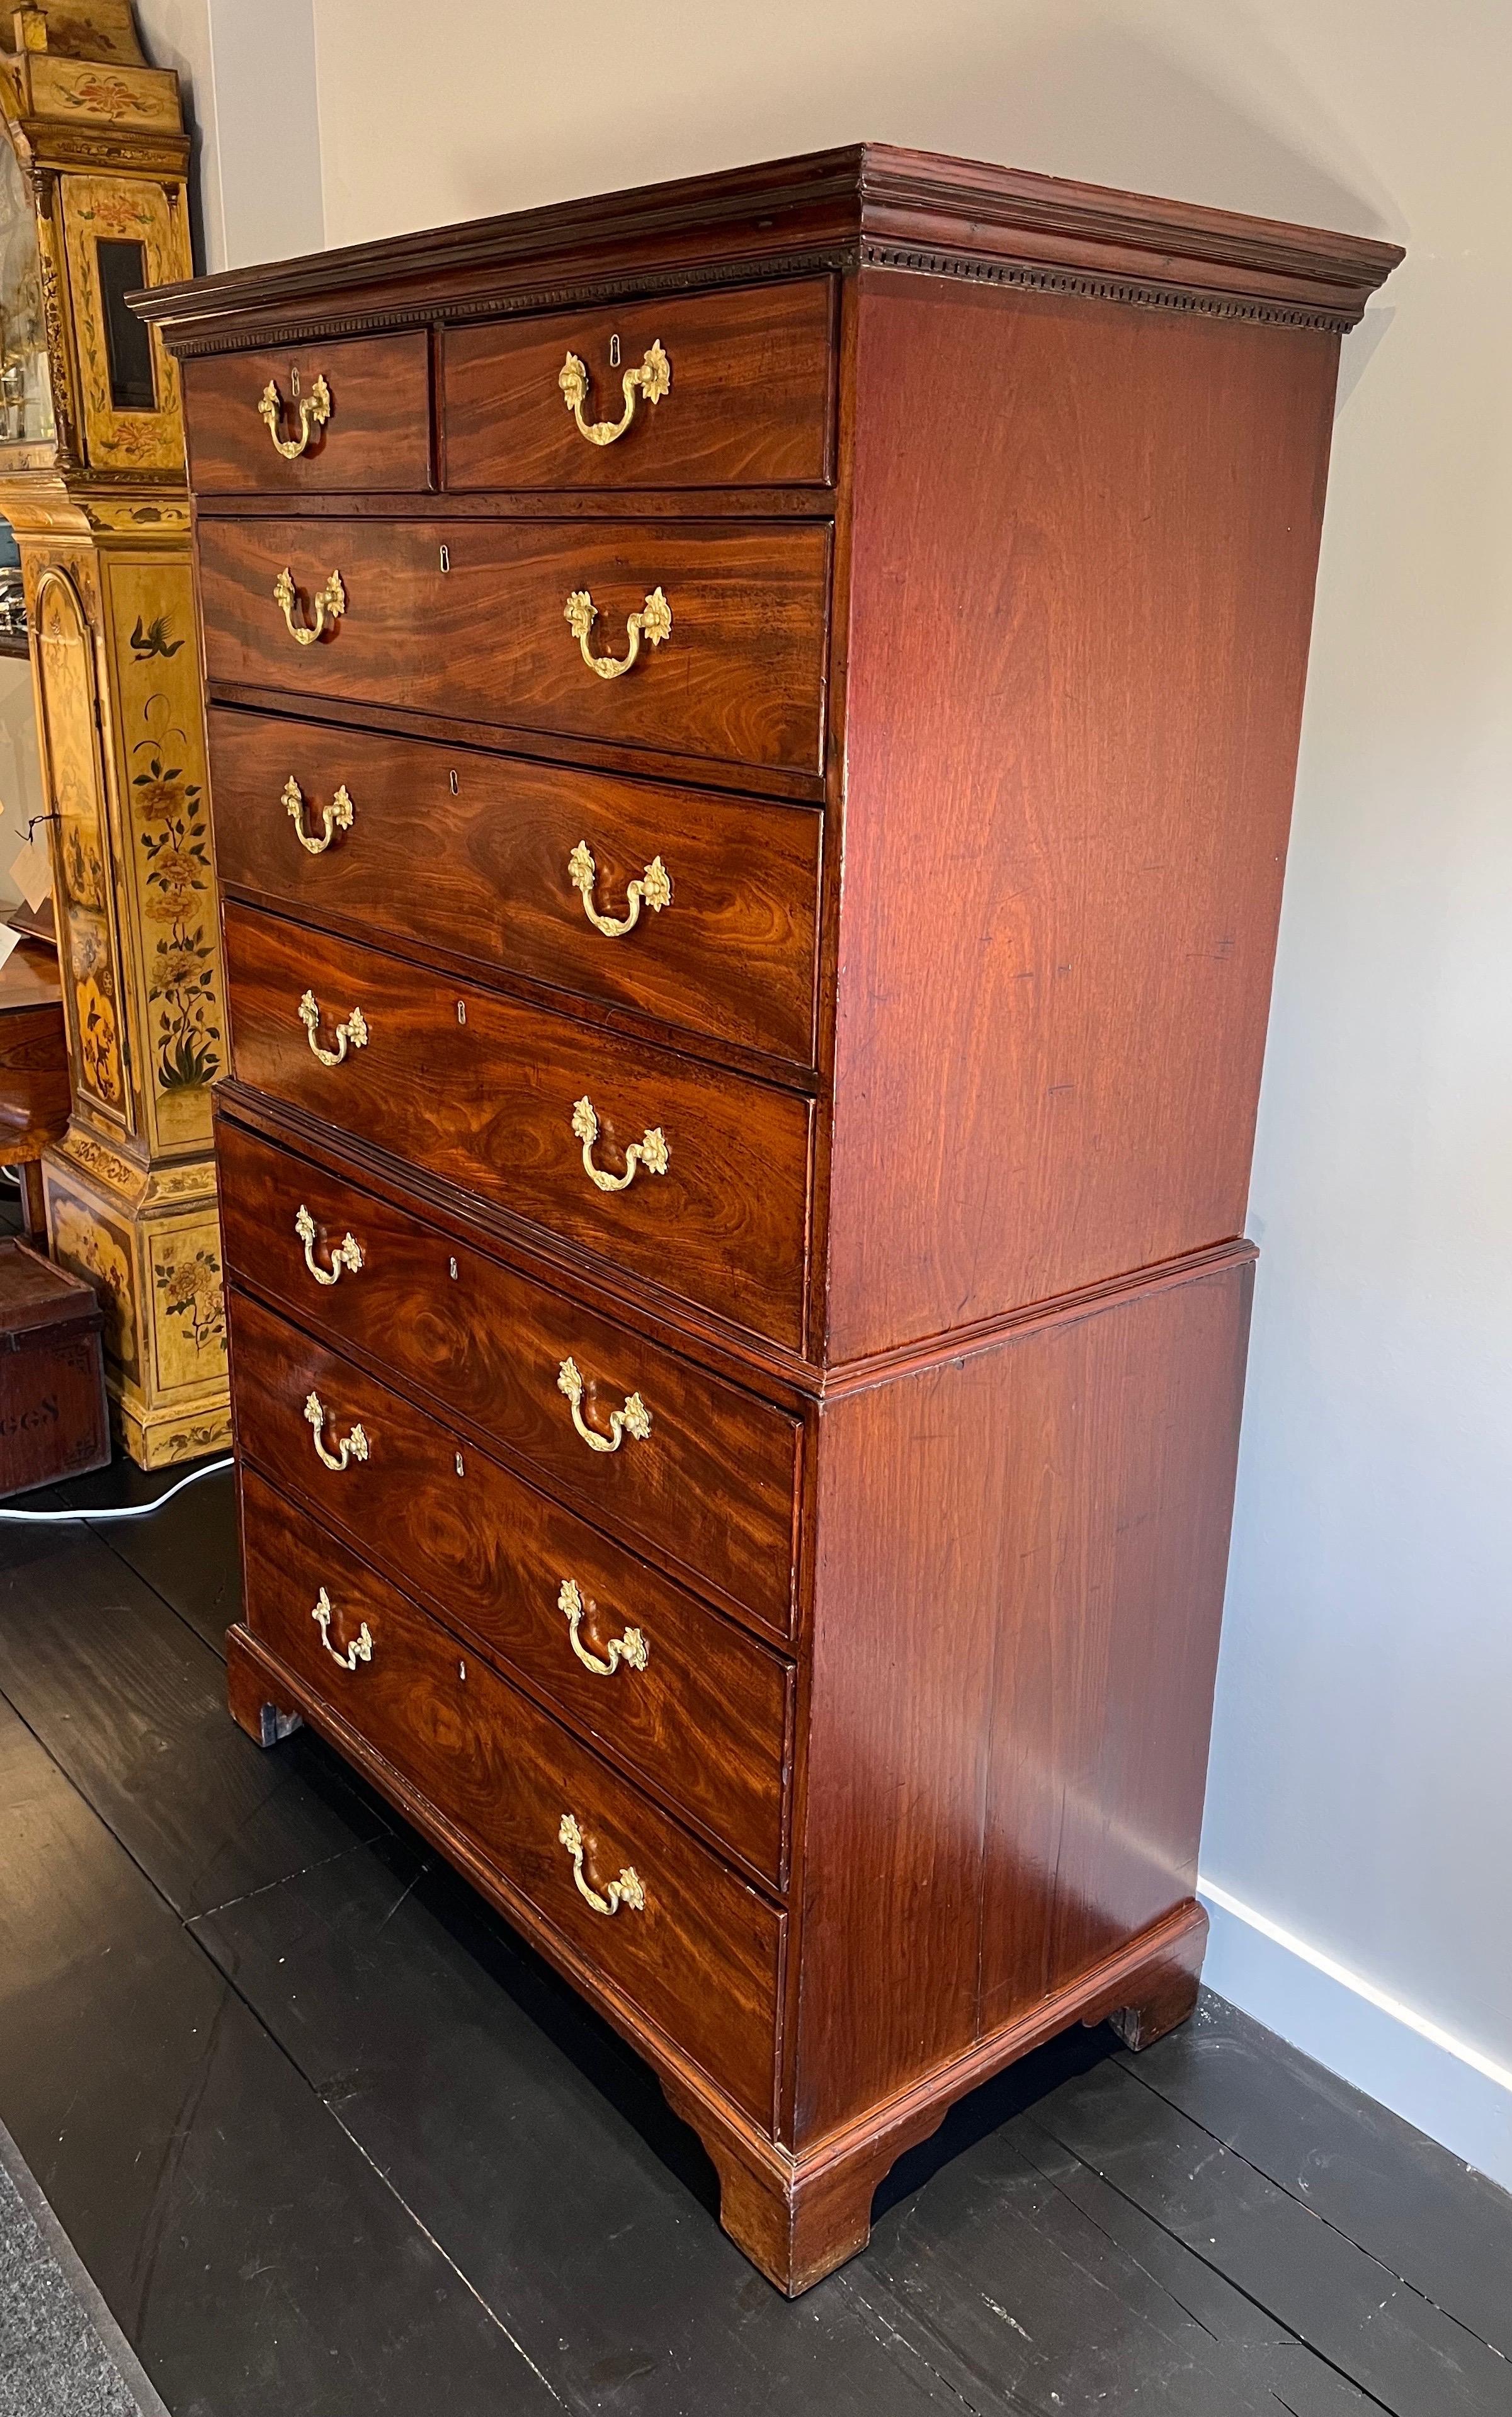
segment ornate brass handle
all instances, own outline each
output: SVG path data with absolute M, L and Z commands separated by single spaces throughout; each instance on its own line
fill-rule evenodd
M 327 1450 L 323 1437 L 326 1413 L 317 1394 L 312 1391 L 305 1400 L 303 1416 L 311 1428 L 315 1450 L 320 1460 L 328 1468 L 338 1472 L 346 1470 L 349 1461 L 366 1462 L 370 1456 L 370 1443 L 361 1423 L 355 1423 L 347 1437 L 340 1440 L 334 1452 Z
M 599 1134 L 598 1120 L 591 1101 L 585 1096 L 574 1103 L 570 1129 L 582 1144 L 583 1167 L 599 1192 L 623 1192 L 632 1184 L 638 1166 L 643 1164 L 649 1174 L 663 1176 L 668 1172 L 670 1149 L 661 1128 L 646 1129 L 640 1142 L 630 1144 L 626 1151 L 626 1172 L 616 1177 L 593 1164 L 592 1151 Z
M 325 377 L 318 374 L 308 397 L 298 398 L 299 436 L 286 441 L 278 434 L 283 408 L 276 383 L 270 380 L 264 389 L 257 409 L 266 425 L 277 452 L 285 459 L 295 459 L 306 451 L 314 430 L 325 426 L 331 415 L 331 398 Z
M 575 1429 L 588 1446 L 596 1452 L 608 1452 L 617 1451 L 626 1433 L 636 1440 L 646 1440 L 651 1430 L 651 1416 L 637 1391 L 627 1397 L 623 1408 L 610 1414 L 608 1437 L 587 1424 L 582 1415 L 583 1381 L 574 1361 L 570 1357 L 559 1364 L 558 1390 L 568 1399 Z
M 312 645 L 345 613 L 347 599 L 340 572 L 333 570 L 322 588 L 312 598 L 313 627 L 296 623 L 293 615 L 298 594 L 290 569 L 285 567 L 274 582 L 273 598 L 282 612 L 290 635 L 301 646 Z
M 373 1641 L 367 1622 L 363 1620 L 357 1638 L 343 1653 L 330 1643 L 329 1629 L 334 1608 L 323 1585 L 310 1616 L 320 1630 L 322 1641 L 327 1653 L 344 1669 L 355 1672 L 359 1663 L 370 1663 L 373 1651 Z
M 654 857 L 640 877 L 627 884 L 627 916 L 617 920 L 602 915 L 594 904 L 592 895 L 597 874 L 595 859 L 585 840 L 577 844 L 567 863 L 570 880 L 582 896 L 586 918 L 597 932 L 613 939 L 630 933 L 638 922 L 643 903 L 658 914 L 672 903 L 672 884 L 659 855 Z
M 588 393 L 589 380 L 582 361 L 569 351 L 558 378 L 559 388 L 582 436 L 593 446 L 603 448 L 619 439 L 631 426 L 639 393 L 653 406 L 670 391 L 672 364 L 658 342 L 653 342 L 639 369 L 626 371 L 622 380 L 624 410 L 618 422 L 601 421 L 590 424 L 584 421 L 582 408 Z
M 572 1813 L 562 1815 L 558 1834 L 559 1842 L 572 1857 L 574 1880 L 580 1893 L 597 1913 L 613 1916 L 623 1905 L 635 1911 L 643 1910 L 646 1900 L 643 1888 L 633 1867 L 624 1867 L 603 1894 L 597 1893 L 586 1879 L 583 1871 L 583 1843 L 580 1825 Z
M 295 835 L 302 848 L 310 855 L 318 855 L 329 847 L 335 830 L 347 830 L 353 826 L 355 808 L 345 784 L 339 785 L 330 803 L 322 810 L 323 835 L 319 838 L 310 838 L 303 827 L 304 798 L 296 780 L 291 775 L 281 794 L 281 800 L 295 827 Z
M 628 651 L 624 659 L 591 654 L 588 640 L 597 611 L 588 591 L 577 591 L 569 596 L 564 615 L 578 641 L 584 663 L 599 676 L 610 680 L 627 673 L 637 661 L 643 636 L 653 648 L 671 635 L 673 621 L 671 608 L 659 585 L 645 596 L 643 611 L 627 616 Z
M 321 1268 L 314 1259 L 313 1247 L 316 1238 L 315 1222 L 305 1205 L 301 1203 L 295 1223 L 295 1237 L 302 1242 L 307 1269 L 319 1285 L 329 1286 L 338 1283 L 343 1268 L 355 1274 L 363 1266 L 363 1252 L 350 1231 L 331 1251 L 329 1269 Z
M 627 1666 L 640 1672 L 647 1666 L 648 1648 L 643 1633 L 633 1626 L 627 1627 L 622 1636 L 612 1640 L 607 1647 L 607 1658 L 600 1659 L 582 1644 L 579 1631 L 584 1609 L 583 1598 L 576 1582 L 569 1578 L 563 1581 L 556 1606 L 567 1619 L 572 1649 L 584 1667 L 597 1676 L 612 1677 L 623 1659 Z
M 349 1044 L 355 1050 L 365 1047 L 369 1040 L 369 1027 L 359 1008 L 354 1008 L 349 1017 L 335 1026 L 337 1048 L 328 1051 L 317 1041 L 316 1035 L 320 1021 L 320 1009 L 312 993 L 308 990 L 302 996 L 298 1010 L 299 1019 L 305 1027 L 310 1050 L 322 1065 L 331 1068 L 340 1064 L 346 1058 Z

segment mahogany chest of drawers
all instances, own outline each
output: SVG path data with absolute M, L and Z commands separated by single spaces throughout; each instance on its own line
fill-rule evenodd
M 1254 1254 L 1241 1238 L 1303 685 L 1338 342 L 1397 256 L 1384 246 L 868 146 L 165 288 L 144 302 L 185 368 L 234 1075 L 219 1095 L 219 1147 L 247 1571 L 246 1619 L 230 1635 L 232 1710 L 265 1743 L 302 1717 L 346 1753 L 646 2056 L 718 2167 L 726 2228 L 783 2289 L 798 2291 L 865 2241 L 876 2181 L 972 2085 L 1068 2023 L 1111 2016 L 1137 2046 L 1190 2010 L 1205 1925 L 1193 1892 Z

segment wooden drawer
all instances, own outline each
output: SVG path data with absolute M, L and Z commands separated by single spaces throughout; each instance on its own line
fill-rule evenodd
M 209 714 L 219 876 L 311 920 L 343 919 L 401 942 L 434 947 L 797 1062 L 813 1062 L 820 818 L 811 809 L 725 801 L 710 795 L 219 708 Z M 629 934 L 609 936 L 591 923 L 568 864 L 582 844 L 592 856 L 595 880 L 586 901 L 607 921 L 637 917 Z M 304 800 L 297 829 L 319 843 L 339 793 L 345 790 L 352 816 L 343 829 L 333 815 L 320 854 L 302 846 L 286 802 L 291 780 Z M 671 903 L 659 908 L 628 898 L 628 886 L 659 862 L 671 886 Z
M 240 1079 L 386 1148 L 779 1343 L 802 1347 L 810 1102 L 785 1091 L 428 973 L 418 965 L 245 908 L 228 906 L 223 921 L 234 1061 Z M 625 1189 L 598 1189 L 586 1169 L 587 1156 Z M 319 1010 L 314 1041 L 300 1013 L 307 998 Z
M 445 331 L 442 379 L 446 484 L 451 489 L 658 488 L 824 482 L 829 473 L 833 300 L 828 279 L 681 298 L 650 300 Z M 592 442 L 579 428 L 623 423 L 628 402 L 632 407 L 623 433 L 608 442 Z M 587 386 L 580 397 L 572 364 Z
M 459 1651 L 457 1641 L 249 1472 L 244 1478 L 245 1626 L 449 1819 L 537 1912 L 762 2123 L 770 2126 L 784 1920 L 759 1893 L 484 1663 Z M 569 1818 L 581 1832 L 582 1884 L 601 1896 L 627 1871 L 639 1881 L 614 1912 L 597 1912 L 580 1891 L 563 1828 Z M 325 1632 L 313 1612 L 329 1612 Z
M 783 1637 L 792 1632 L 801 1427 L 797 1421 L 480 1253 L 459 1245 L 375 1193 L 346 1184 L 221 1118 L 217 1136 L 225 1265 L 335 1343 L 355 1348 L 478 1429 L 601 1529 L 625 1538 Z M 609 1415 L 638 1392 L 652 1422 L 643 1441 L 625 1433 L 616 1451 L 594 1450 L 582 1439 L 557 1377 L 570 1357 L 583 1377 L 582 1420 L 607 1437 Z M 332 1283 L 315 1280 L 349 1234 L 362 1255 Z M 315 1229 L 308 1252 L 295 1231 L 303 1210 Z
M 777 1655 L 533 1489 L 407 1400 L 237 1290 L 231 1298 L 239 1452 L 347 1535 L 391 1577 L 428 1600 L 448 1624 L 522 1676 L 567 1720 L 778 1887 L 783 1883 L 785 1779 L 792 1673 Z
M 191 484 L 196 494 L 244 492 L 297 494 L 383 491 L 425 492 L 431 480 L 428 336 L 418 331 L 187 360 L 183 364 L 185 418 Z M 271 384 L 280 408 L 271 428 L 258 408 Z M 279 452 L 280 442 L 302 446 L 292 458 Z
M 197 533 L 209 679 L 280 691 L 293 711 L 305 696 L 420 711 L 517 731 L 544 732 L 811 775 L 822 771 L 829 533 L 824 525 L 690 522 L 220 520 L 202 515 Z M 659 589 L 672 614 L 672 633 L 658 646 L 645 642 L 623 676 L 599 676 L 586 661 L 566 614 L 570 596 L 587 592 L 599 615 L 585 643 L 596 657 L 628 658 L 627 620 Z M 274 588 L 286 569 L 297 586 L 294 626 L 315 627 L 318 597 L 335 575 L 345 607 L 313 644 L 293 639 Z

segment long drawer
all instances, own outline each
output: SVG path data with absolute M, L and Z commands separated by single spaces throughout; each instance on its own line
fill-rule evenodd
M 688 1575 L 781 1637 L 791 1634 L 802 1428 L 796 1420 L 484 1254 L 458 1244 L 376 1193 L 344 1182 L 222 1117 L 216 1136 L 226 1267 L 339 1345 L 353 1346 L 489 1437 L 598 1528 L 631 1541 L 659 1565 Z M 582 1381 L 578 1404 L 562 1389 L 567 1361 Z
M 351 1361 L 234 1288 L 231 1322 L 240 1453 L 347 1535 L 401 1585 L 420 1593 L 447 1623 L 526 1679 L 567 1720 L 779 1887 L 783 1877 L 784 1766 L 793 1674 L 776 1654 L 533 1489 L 413 1404 L 364 1374 Z
M 822 278 L 689 296 L 664 296 L 444 331 L 440 398 L 448 488 L 675 488 L 808 483 L 824 479 L 829 466 L 833 290 Z
M 330 915 L 412 945 L 431 946 L 798 1062 L 813 1062 L 820 817 L 812 809 L 732 801 L 703 793 L 217 707 L 209 716 L 220 879 L 317 921 Z
M 784 1917 L 729 1868 L 486 1665 L 461 1652 L 455 1639 L 250 1472 L 244 1477 L 245 1625 L 318 1697 L 331 1707 L 438 1809 L 568 1943 L 616 1985 L 760 2122 L 771 2124 Z
M 416 710 L 521 731 L 538 731 L 811 775 L 823 769 L 829 535 L 826 524 L 651 521 L 219 519 L 203 514 L 197 527 L 207 672 L 211 680 L 277 690 L 293 711 L 304 696 Z M 607 676 L 594 666 L 610 659 L 628 667 Z
M 239 1078 L 394 1152 L 777 1342 L 802 1347 L 810 1103 L 801 1097 L 421 971 L 412 964 L 244 908 L 227 907 L 223 926 L 234 1058 Z

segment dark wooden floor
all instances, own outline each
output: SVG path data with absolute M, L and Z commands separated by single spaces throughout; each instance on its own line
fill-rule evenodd
M 1383 2409 L 1403 2417 L 1512 2417 L 1512 2200 L 1215 1999 L 1188 2029 L 1134 2060 L 1106 2033 L 1076 2032 L 977 2095 L 888 2182 L 870 2251 L 793 2306 L 780 2302 L 716 2228 L 711 2170 L 642 2065 L 308 1734 L 263 1756 L 224 1717 L 219 1641 L 237 1599 L 230 1480 L 217 1476 L 133 1527 L 0 1529 L 0 2113 L 176 2417 L 486 2417 L 564 2409 L 661 2417 L 888 2417 L 1015 2410 L 1039 2417 L 1278 2417 Z M 75 1500 L 161 1483 L 119 1469 L 76 1483 Z

